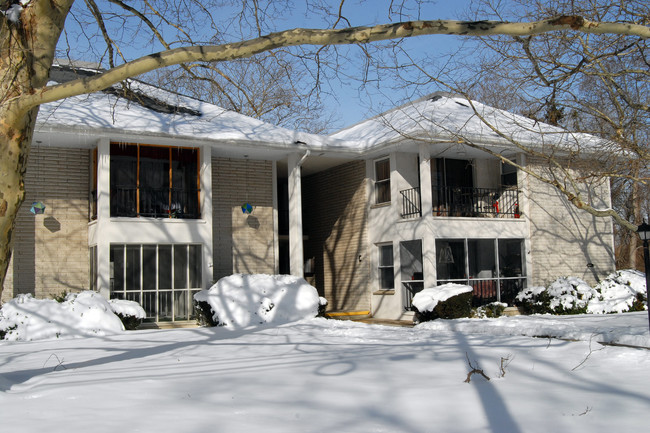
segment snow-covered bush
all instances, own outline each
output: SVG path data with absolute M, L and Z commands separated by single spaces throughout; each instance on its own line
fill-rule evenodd
M 126 330 L 135 330 L 142 322 L 146 315 L 145 310 L 140 305 L 140 304 L 134 301 L 116 299 L 112 299 L 108 301 L 111 309 L 122 322 Z
M 522 290 L 516 297 L 517 305 L 521 306 L 526 314 L 572 314 L 591 313 L 598 314 L 634 311 L 641 311 L 647 308 L 644 303 L 646 297 L 645 278 L 641 272 L 633 270 L 622 270 L 610 275 L 593 288 L 578 277 L 567 277 L 559 278 L 547 288 L 538 286 Z
M 453 283 L 450 283 L 439 286 L 425 289 L 415 294 L 412 301 L 415 312 L 414 323 L 420 323 L 440 318 L 445 319 L 452 319 L 470 316 L 471 312 L 472 287 Z
M 560 277 L 547 288 L 537 286 L 521 291 L 516 298 L 518 306 L 521 306 L 526 314 L 579 314 L 587 312 L 587 307 L 590 300 L 598 296 L 597 291 L 592 288 L 583 280 L 577 277 Z
M 318 316 L 320 306 L 327 302 L 319 296 L 317 290 L 302 278 L 287 275 L 241 274 L 235 274 L 221 279 L 208 290 L 204 290 L 194 295 L 199 316 L 199 323 L 208 326 L 224 326 L 232 329 L 274 323 L 274 324 L 285 323 Z
M 493 318 L 500 317 L 503 313 L 507 305 L 506 303 L 496 302 L 492 302 L 492 303 L 475 308 L 472 312 L 472 317 L 479 318 Z
M 645 276 L 642 272 L 634 270 L 621 270 L 611 274 L 597 285 L 595 288 L 598 293 L 598 298 L 590 301 L 587 312 L 596 314 L 615 313 L 634 311 L 642 311 L 646 309 L 647 300 L 645 280 Z
M 124 328 L 121 321 L 113 312 L 107 300 L 97 293 L 90 291 L 85 291 L 80 293 L 68 294 L 64 301 L 60 303 L 52 299 L 36 299 L 28 294 L 23 294 L 3 304 L 0 310 L 0 332 L 3 339 L 12 340 L 35 340 L 65 337 L 100 336 L 122 332 Z

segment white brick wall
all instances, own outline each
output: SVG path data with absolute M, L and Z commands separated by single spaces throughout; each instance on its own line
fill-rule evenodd
M 573 205 L 555 188 L 528 175 L 528 193 L 531 233 L 531 250 L 533 267 L 532 282 L 536 285 L 545 285 L 560 276 L 578 276 L 592 284 L 615 269 L 614 261 L 613 224 L 610 218 L 597 218 Z M 589 197 L 596 208 L 609 206 L 609 189 L 606 184 L 585 186 L 585 197 Z M 543 160 L 528 159 L 528 166 L 536 170 L 549 170 Z M 587 267 L 588 262 L 594 267 Z
M 213 230 L 214 262 L 213 275 L 215 280 L 233 273 L 274 273 L 275 266 L 273 218 L 273 177 L 272 162 L 218 158 L 212 158 L 213 208 Z M 253 214 L 244 214 L 240 206 L 248 201 L 254 208 Z
M 19 212 L 13 239 L 13 253 L 4 287 L 3 301 L 21 293 L 31 293 L 40 298 L 47 298 L 65 291 L 87 289 L 89 284 L 88 227 L 90 150 L 45 147 L 32 147 L 25 179 L 26 198 Z M 33 201 L 42 201 L 46 206 L 45 214 L 35 216 L 28 211 Z

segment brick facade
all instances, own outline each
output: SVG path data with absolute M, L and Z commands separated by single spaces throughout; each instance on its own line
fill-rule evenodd
M 233 273 L 262 273 L 273 274 L 275 270 L 273 208 L 273 175 L 272 162 L 237 159 L 212 158 L 213 226 L 213 241 L 214 253 L 213 276 L 215 280 Z M 255 208 L 251 214 L 244 214 L 240 207 L 247 202 Z
M 47 147 L 32 147 L 25 179 L 26 198 L 18 214 L 13 239 L 13 252 L 4 286 L 3 301 L 22 293 L 30 293 L 39 298 L 45 298 L 72 290 L 89 289 L 89 264 L 88 239 L 90 150 Z M 33 201 L 42 201 L 46 207 L 46 213 L 34 216 L 29 210 Z
M 304 234 L 309 238 L 305 243 L 305 258 L 314 257 L 314 282 L 319 291 L 328 301 L 328 311 L 344 310 L 370 310 L 370 293 L 368 289 L 369 275 L 369 265 L 367 243 L 367 205 L 365 174 L 365 161 L 354 161 L 302 179 Z
M 528 192 L 531 250 L 533 269 L 531 282 L 535 285 L 546 285 L 561 276 L 577 276 L 592 284 L 614 270 L 613 224 L 610 218 L 595 217 L 583 210 L 578 209 L 553 187 L 528 176 Z M 595 208 L 606 208 L 610 206 L 608 185 L 599 184 L 589 185 L 589 191 L 585 187 L 584 196 Z M 528 167 L 541 171 L 548 170 L 545 161 L 529 158 Z

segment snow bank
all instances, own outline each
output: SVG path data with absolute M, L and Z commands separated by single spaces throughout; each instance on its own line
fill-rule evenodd
M 314 317 L 318 314 L 318 308 L 325 299 L 319 298 L 317 290 L 302 278 L 288 275 L 236 274 L 221 279 L 208 290 L 204 290 L 194 295 L 194 300 L 207 302 L 214 313 L 213 319 L 220 324 L 230 329 L 234 329 L 273 323 L 274 324 L 286 323 Z
M 65 301 L 60 303 L 50 299 L 36 299 L 28 294 L 21 295 L 5 303 L 0 310 L 0 330 L 6 331 L 5 340 L 37 340 L 59 338 L 64 337 L 69 338 L 89 336 L 102 336 L 122 332 L 124 328 L 119 318 L 114 314 L 108 301 L 96 292 L 86 291 L 80 293 L 67 295 Z
M 472 292 L 472 287 L 470 286 L 452 283 L 448 283 L 435 287 L 425 289 L 415 294 L 412 301 L 412 305 L 416 307 L 420 313 L 432 312 L 439 302 L 443 302 L 452 297 L 463 293 Z

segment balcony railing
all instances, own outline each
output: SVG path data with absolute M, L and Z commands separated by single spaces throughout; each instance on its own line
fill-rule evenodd
M 141 188 L 129 186 L 119 186 L 111 188 L 111 217 L 135 217 L 140 216 L 158 218 L 172 218 L 195 219 L 200 218 L 198 202 L 198 189 L 164 188 Z
M 514 188 L 504 189 L 479 188 L 463 187 L 443 187 L 437 186 L 433 188 L 433 197 L 434 215 L 441 216 L 489 217 L 499 217 L 518 218 L 520 217 L 518 189 Z
M 519 208 L 519 192 L 517 188 L 500 189 L 459 187 L 437 187 L 432 188 L 434 216 L 484 217 L 519 218 L 521 214 Z M 421 217 L 421 202 L 420 187 L 400 191 L 402 198 L 402 207 L 401 216 L 404 219 Z
M 416 218 L 421 216 L 421 202 L 420 187 L 408 189 L 406 190 L 400 191 L 402 198 L 402 209 L 401 218 Z

